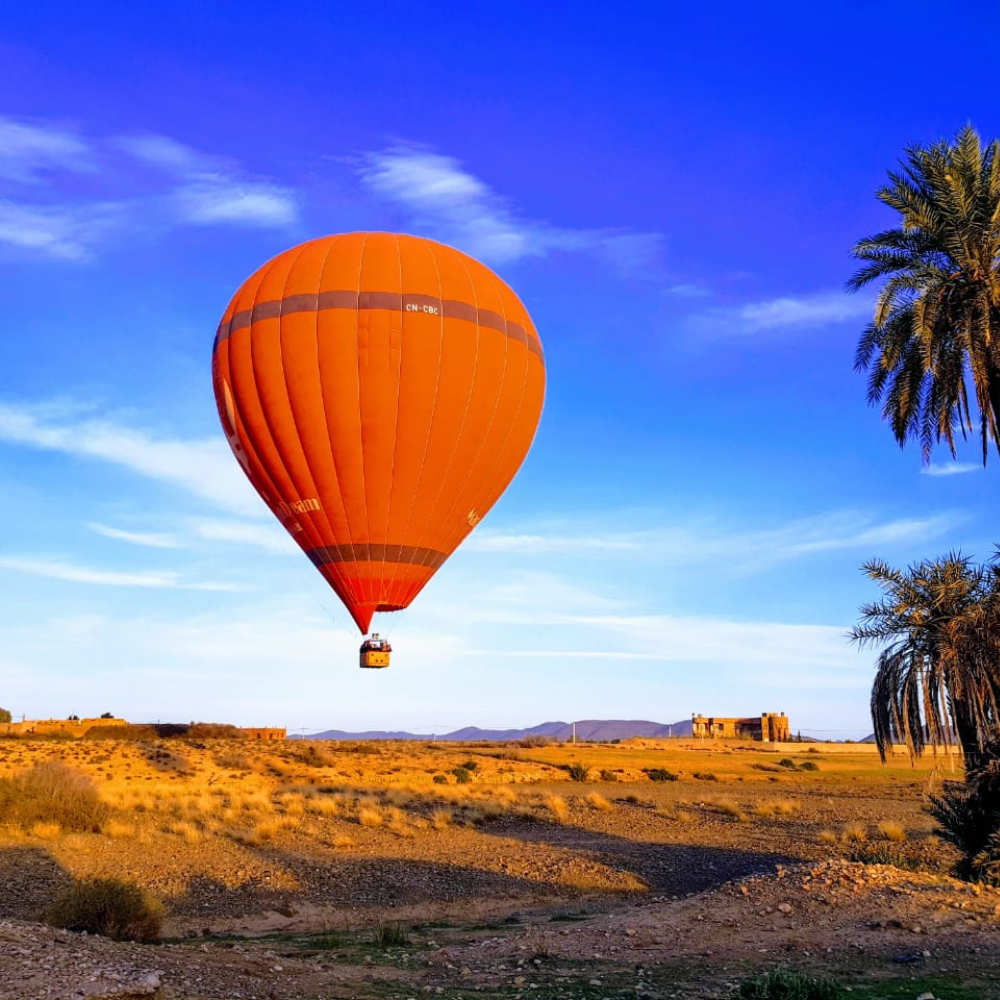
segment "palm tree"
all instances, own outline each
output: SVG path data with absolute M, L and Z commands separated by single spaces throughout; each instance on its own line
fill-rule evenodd
M 974 428 L 969 389 L 973 390 L 985 465 L 989 440 L 1000 450 L 1000 142 L 994 140 L 984 148 L 975 129 L 966 125 L 952 142 L 909 147 L 899 170 L 889 172 L 889 183 L 877 192 L 877 198 L 901 215 L 901 225 L 856 242 L 852 256 L 866 263 L 848 280 L 848 290 L 857 291 L 879 279 L 886 279 L 877 297 L 873 321 L 863 333 L 856 352 L 855 371 L 869 371 L 868 401 L 878 405 L 901 447 L 909 437 L 920 439 L 925 463 L 935 442 L 946 441 L 954 458 L 956 429 L 964 439 Z
M 986 746 L 1000 734 L 1000 595 L 1000 552 L 981 567 L 959 553 L 952 553 L 941 559 L 924 561 L 900 571 L 876 559 L 863 567 L 866 573 L 884 589 L 882 600 L 861 607 L 861 622 L 851 631 L 851 639 L 861 647 L 882 646 L 871 696 L 871 710 L 876 741 L 883 761 L 892 742 L 903 740 L 912 754 L 920 754 L 926 745 L 951 744 L 955 733 L 964 754 L 967 771 L 981 764 Z

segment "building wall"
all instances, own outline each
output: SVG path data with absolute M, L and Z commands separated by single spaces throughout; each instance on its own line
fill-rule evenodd
M 18 722 L 0 723 L 0 736 L 66 736 L 74 738 L 82 738 L 88 730 L 96 726 L 105 727 L 126 726 L 126 720 L 115 718 L 88 718 L 76 720 L 25 720 Z
M 287 732 L 286 728 L 271 727 L 270 728 L 250 727 L 240 727 L 240 732 L 244 734 L 248 739 L 259 740 L 284 740 L 287 736 Z
M 758 717 L 708 717 L 696 715 L 692 716 L 692 735 L 699 738 L 724 739 L 744 739 L 777 742 L 789 740 L 789 722 L 784 713 L 763 713 Z

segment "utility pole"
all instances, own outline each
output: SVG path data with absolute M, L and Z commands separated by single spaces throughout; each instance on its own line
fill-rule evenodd
M 575 720 L 572 724 L 572 742 L 575 746 L 576 742 L 576 724 Z

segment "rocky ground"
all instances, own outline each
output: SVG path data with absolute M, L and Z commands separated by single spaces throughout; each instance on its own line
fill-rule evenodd
M 553 748 L 514 764 L 481 747 L 436 751 L 418 768 L 404 748 L 303 762 L 303 749 L 283 748 L 275 759 L 259 751 L 227 777 L 214 765 L 219 748 L 174 750 L 167 768 L 164 752 L 63 750 L 79 771 L 103 775 L 109 789 L 127 771 L 144 796 L 106 793 L 117 809 L 101 831 L 9 830 L 0 839 L 0 1000 L 36 998 L 401 998 L 424 995 L 582 998 L 621 997 L 725 998 L 745 976 L 779 966 L 835 978 L 863 998 L 879 984 L 969 983 L 967 996 L 1000 997 L 1000 891 L 956 882 L 945 875 L 950 857 L 922 807 L 932 766 L 875 768 L 870 759 L 819 760 L 818 771 L 776 770 L 773 756 L 697 750 L 654 759 L 677 769 L 676 782 L 650 782 L 630 750 L 595 750 L 593 777 L 617 761 L 626 780 L 574 783 L 563 777 L 559 762 L 582 751 Z M 169 913 L 162 943 L 142 946 L 56 930 L 39 921 L 56 894 L 76 878 L 122 877 L 163 898 Z M 844 860 L 858 845 L 891 853 L 921 872 Z M 240 807 L 234 818 L 221 809 L 250 783 L 261 808 L 253 834 Z M 478 781 L 457 789 L 430 780 L 478 755 Z M 31 754 L 21 746 L 6 774 L 30 764 Z M 409 792 L 385 779 L 403 773 Z M 209 802 L 205 790 L 229 789 Z

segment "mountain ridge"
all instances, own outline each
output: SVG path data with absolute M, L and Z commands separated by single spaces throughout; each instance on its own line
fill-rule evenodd
M 311 734 L 295 735 L 294 739 L 451 741 L 460 742 L 485 741 L 503 742 L 520 740 L 536 736 L 546 737 L 559 742 L 568 742 L 575 736 L 577 741 L 607 741 L 634 737 L 663 738 L 692 736 L 691 719 L 685 719 L 678 722 L 662 723 L 646 720 L 580 720 L 570 723 L 559 721 L 546 722 L 527 728 L 489 729 L 473 726 L 462 727 L 445 734 L 426 734 L 397 731 L 371 730 L 356 732 L 331 729 Z

